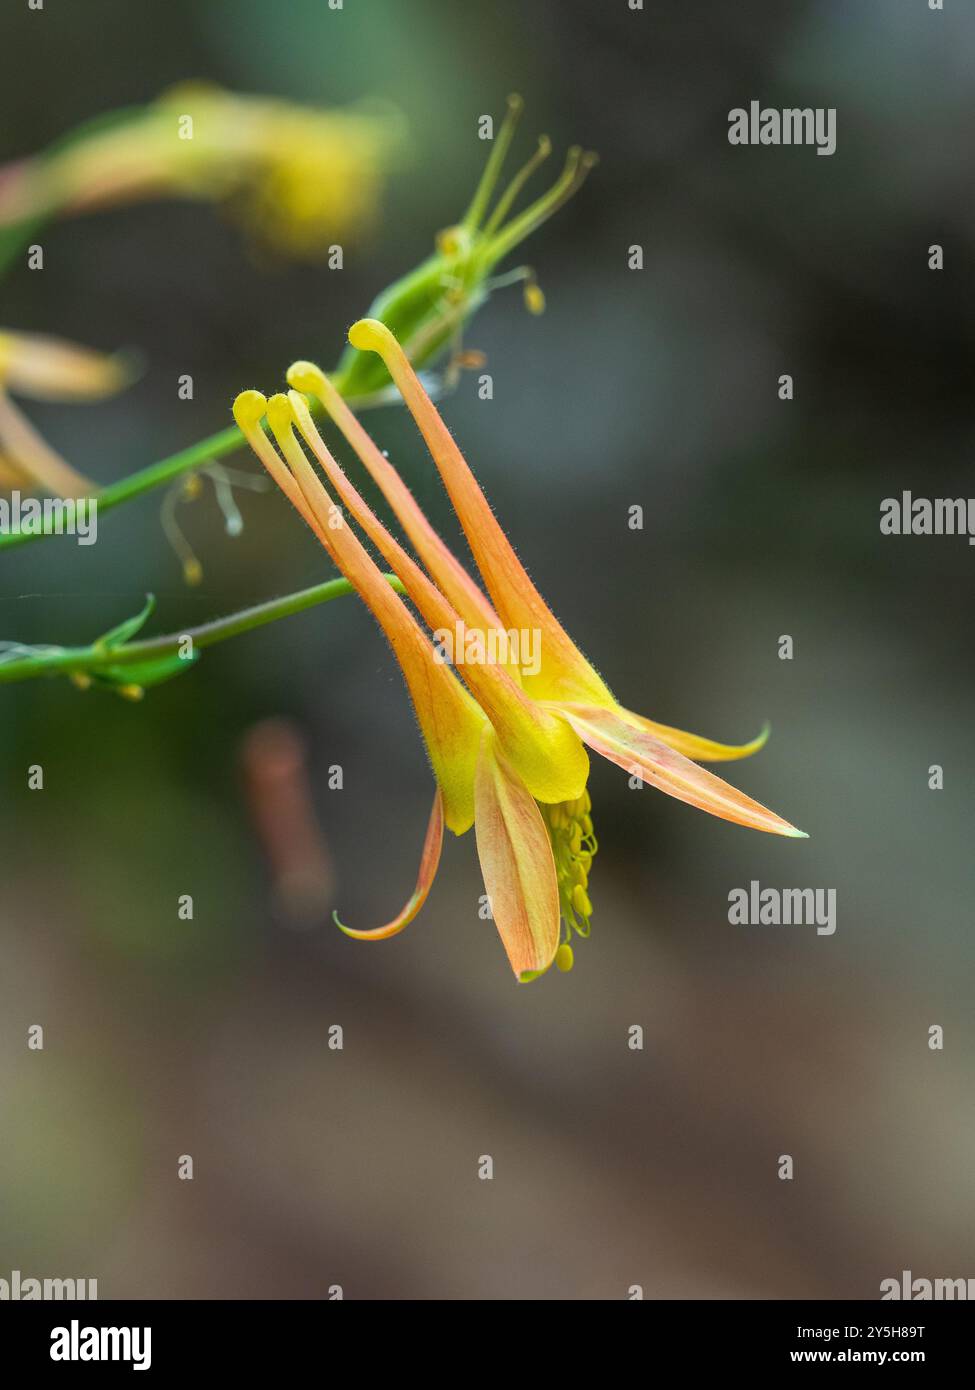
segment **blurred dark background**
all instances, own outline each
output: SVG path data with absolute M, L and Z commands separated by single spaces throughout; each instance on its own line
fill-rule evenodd
M 479 919 L 474 837 L 450 842 L 428 908 L 408 932 L 378 947 L 346 941 L 321 913 L 300 931 L 281 907 L 242 761 L 262 720 L 283 719 L 306 751 L 306 772 L 343 919 L 369 926 L 397 910 L 412 886 L 432 785 L 398 672 L 366 612 L 351 598 L 236 639 L 138 705 L 50 680 L 1 689 L 3 891 L 0 960 L 0 1274 L 98 1277 L 101 1297 L 304 1297 L 505 1298 L 736 1297 L 876 1297 L 885 1276 L 972 1276 L 972 552 L 963 537 L 881 537 L 878 504 L 887 495 L 966 496 L 972 491 L 974 11 L 960 4 L 932 14 L 921 1 L 657 5 L 631 13 L 624 0 L 350 1 L 337 13 L 318 0 L 97 1 L 35 13 L 6 0 L 0 161 L 35 152 L 79 121 L 194 77 L 325 106 L 379 95 L 401 108 L 412 134 L 371 241 L 349 248 L 344 269 L 255 263 L 236 227 L 207 205 L 163 201 L 50 225 L 42 275 L 15 268 L 0 288 L 0 325 L 143 351 L 147 371 L 127 393 L 99 407 L 33 406 L 30 416 L 81 470 L 106 484 L 223 426 L 240 388 L 276 389 L 294 357 L 336 361 L 349 323 L 464 210 L 485 154 L 475 123 L 517 89 L 527 98 L 519 152 L 541 132 L 600 151 L 601 163 L 582 193 L 524 248 L 548 296 L 545 316 L 528 317 L 516 288 L 494 295 L 464 339 L 488 355 L 495 399 L 481 402 L 467 374 L 443 410 L 541 589 L 627 706 L 730 742 L 773 722 L 769 747 L 726 775 L 811 834 L 809 842 L 780 841 L 716 821 L 595 767 L 594 929 L 571 974 L 515 987 L 493 927 Z M 245 532 L 231 540 L 209 489 L 180 515 L 206 576 L 189 590 L 160 528 L 158 492 L 102 518 L 95 547 L 54 539 L 2 555 L 0 638 L 26 642 L 85 643 L 157 594 L 153 632 L 176 630 L 328 576 L 328 561 L 278 496 L 240 493 Z M 728 146 L 728 111 L 755 98 L 767 106 L 837 107 L 837 152 Z M 727 894 L 750 882 L 837 890 L 837 931 L 729 926 Z M 454 535 L 429 463 L 404 412 L 393 406 L 367 420 L 440 525 Z M 27 792 L 26 768 L 43 764 L 45 791 Z M 44 1024 L 45 1051 L 27 1051 L 26 1030 Z M 778 400 L 779 374 L 795 376 L 795 401 Z M 177 400 L 176 378 L 189 371 L 196 398 Z M 479 1155 L 493 1155 L 495 1180 L 477 1181 Z M 945 246 L 945 270 L 927 269 L 933 242 Z M 780 1154 L 794 1156 L 795 1180 L 778 1180 Z M 181 1154 L 194 1156 L 194 1181 L 177 1180 Z M 631 244 L 644 246 L 643 272 L 626 268 Z M 193 922 L 176 917 L 182 893 L 194 896 Z M 945 767 L 944 791 L 927 788 L 933 763 Z M 627 528 L 631 505 L 644 506 L 645 530 Z M 795 660 L 778 659 L 780 635 L 794 637 Z

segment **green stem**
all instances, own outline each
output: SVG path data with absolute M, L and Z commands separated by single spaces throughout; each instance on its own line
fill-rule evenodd
M 225 456 L 247 444 L 236 425 L 232 425 L 164 459 L 134 473 L 105 488 L 98 493 L 98 511 L 102 513 L 172 480 L 196 467 Z
M 347 579 L 333 579 L 312 587 L 256 605 L 233 615 L 175 633 L 112 647 L 88 646 L 35 652 L 20 658 L 0 662 L 0 683 L 9 683 L 39 676 L 73 673 L 97 673 L 101 669 L 156 660 L 179 653 L 190 637 L 194 651 L 202 649 L 280 619 L 355 592 Z M 395 576 L 388 573 L 385 577 L 396 592 L 403 593 L 403 587 Z

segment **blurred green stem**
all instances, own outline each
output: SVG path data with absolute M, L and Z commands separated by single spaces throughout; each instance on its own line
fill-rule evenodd
M 112 646 L 101 645 L 97 642 L 85 647 L 69 648 L 53 647 L 33 650 L 22 656 L 0 661 L 0 683 L 9 683 L 47 675 L 92 674 L 126 665 L 137 665 L 177 656 L 190 637 L 194 652 L 280 619 L 355 592 L 353 587 L 346 579 L 335 579 L 255 606 L 230 616 L 173 634 Z M 402 584 L 392 575 L 387 573 L 386 578 L 396 592 L 403 593 Z

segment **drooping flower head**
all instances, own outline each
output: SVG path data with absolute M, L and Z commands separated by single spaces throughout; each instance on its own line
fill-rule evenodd
M 0 170 L 0 226 L 53 213 L 74 215 L 129 202 L 164 197 L 182 197 L 223 203 L 238 217 L 256 243 L 285 255 L 306 259 L 325 258 L 330 244 L 367 231 L 375 224 L 381 191 L 391 159 L 404 138 L 401 119 L 389 108 L 316 109 L 277 99 L 230 94 L 211 84 L 195 83 L 178 86 L 147 106 L 122 111 L 96 121 L 54 151 Z
M 443 825 L 462 835 L 473 825 L 491 911 L 517 979 L 529 981 L 552 966 L 572 967 L 572 936 L 590 934 L 589 876 L 597 848 L 589 799 L 587 746 L 673 797 L 740 825 L 793 837 L 803 833 L 691 760 L 739 759 L 761 747 L 765 736 L 735 748 L 648 721 L 622 707 L 552 613 L 526 573 L 465 460 L 391 330 L 377 320 L 362 320 L 349 331 L 355 348 L 380 354 L 427 444 L 466 537 L 484 584 L 482 591 L 437 535 L 393 466 L 377 447 L 326 375 L 311 362 L 296 362 L 287 373 L 291 391 L 268 399 L 256 391 L 243 392 L 234 403 L 235 419 L 266 468 L 369 607 L 384 631 L 402 668 L 438 785 L 415 890 L 400 914 L 372 932 L 342 928 L 357 939 L 383 939 L 403 929 L 423 906 L 439 864 Z M 415 559 L 374 514 L 337 463 L 313 422 L 307 398 L 317 399 L 372 476 L 404 531 Z M 463 633 L 480 656 L 448 665 L 434 638 L 446 631 Z M 391 589 L 353 529 L 360 528 L 402 584 L 416 614 Z M 510 638 L 522 631 L 539 634 L 541 658 L 536 666 Z M 274 444 L 261 427 L 265 416 Z

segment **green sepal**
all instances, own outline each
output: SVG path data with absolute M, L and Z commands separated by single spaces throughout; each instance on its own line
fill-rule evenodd
M 115 687 L 133 685 L 145 688 L 157 685 L 176 677 L 193 667 L 199 658 L 199 652 L 195 651 L 192 656 L 182 657 L 175 653 L 149 661 L 128 663 L 86 671 L 94 683 Z
M 154 611 L 155 605 L 154 595 L 147 594 L 145 603 L 141 611 L 136 615 L 125 620 L 98 638 L 93 644 L 96 649 L 114 649 L 126 643 L 140 631 Z

